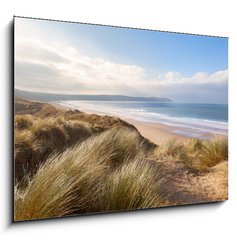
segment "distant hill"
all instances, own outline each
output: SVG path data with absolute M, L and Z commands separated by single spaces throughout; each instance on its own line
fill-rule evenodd
M 66 100 L 64 101 L 71 100 L 75 100 L 94 101 L 147 101 L 168 102 L 172 102 L 172 100 L 168 98 L 147 97 L 135 97 L 119 95 L 79 95 L 59 94 L 40 93 L 25 91 L 15 89 L 15 96 L 17 97 L 21 97 L 30 99 L 35 100 L 47 102 L 52 101 Z

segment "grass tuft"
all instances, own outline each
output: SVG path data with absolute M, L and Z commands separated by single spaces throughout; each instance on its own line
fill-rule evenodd
M 84 140 L 93 135 L 92 125 L 76 120 L 67 120 L 69 121 L 64 120 L 61 124 L 68 136 L 68 145 L 73 145 L 76 143 L 84 141 Z
M 139 159 L 136 159 L 131 162 L 125 164 L 114 172 L 103 182 L 96 206 L 97 211 L 111 211 L 126 210 L 147 208 L 151 208 L 161 206 L 165 203 L 166 195 L 165 196 L 164 186 L 162 175 L 159 169 L 153 165 L 148 161 L 143 160 Z
M 131 174 L 129 186 L 131 185 L 130 194 L 134 196 L 127 207 L 146 207 L 153 206 L 156 197 L 154 187 L 148 185 L 156 182 L 156 177 L 152 170 L 151 166 L 149 167 L 144 163 L 137 160 L 132 164 L 137 155 L 140 145 L 138 134 L 127 129 L 121 129 L 119 131 L 115 128 L 84 141 L 80 144 L 66 150 L 62 154 L 51 156 L 40 168 L 30 181 L 27 187 L 23 189 L 16 187 L 15 196 L 15 220 L 21 220 L 56 217 L 81 213 L 91 212 L 102 209 L 105 204 L 98 200 L 99 196 L 105 193 L 104 186 L 108 189 L 108 179 L 114 178 L 115 179 L 121 178 L 121 186 L 125 185 L 127 176 Z M 132 203 L 137 195 L 141 191 L 150 194 L 146 200 L 145 194 L 141 200 L 137 203 Z
M 200 151 L 202 150 L 204 146 L 203 145 L 203 141 L 199 139 L 192 139 L 190 140 L 189 141 L 187 145 L 186 145 L 188 150 L 191 152 L 195 152 Z
M 201 162 L 202 165 L 206 167 L 210 167 L 214 166 L 222 161 L 227 161 L 228 157 L 228 142 L 227 138 L 218 138 L 212 141 L 206 141 L 204 145 L 202 157 Z
M 179 143 L 178 143 L 176 138 L 171 138 L 173 139 L 170 139 L 162 145 L 158 147 L 155 151 L 155 155 L 161 157 L 165 157 L 170 156 L 168 157 L 173 157 L 176 159 L 182 160 L 186 160 L 187 158 L 187 153 L 185 148 L 183 144 Z
M 181 143 L 177 143 L 176 139 L 172 139 L 168 141 L 164 144 L 158 147 L 155 152 L 155 156 L 159 158 L 171 157 L 175 160 L 180 160 L 189 171 L 196 174 L 203 173 L 208 171 L 210 167 L 212 167 L 216 165 L 222 161 L 227 161 L 228 157 L 228 143 L 226 138 L 218 138 L 208 141 L 204 141 L 197 139 L 192 139 L 183 144 Z
M 29 129 L 33 124 L 33 117 L 31 115 L 25 114 L 27 115 L 16 115 L 14 121 L 14 125 L 15 129 L 21 129 L 21 130 L 25 129 Z

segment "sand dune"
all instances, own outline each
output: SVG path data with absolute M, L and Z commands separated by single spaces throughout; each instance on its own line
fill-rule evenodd
M 213 135 L 211 141 L 203 141 L 196 139 L 192 139 L 173 133 L 176 128 L 161 124 L 140 122 L 133 119 L 121 119 L 117 117 L 83 112 L 76 109 L 69 109 L 54 105 L 32 101 L 26 99 L 16 98 L 15 113 L 15 178 L 17 184 L 15 190 L 15 220 L 28 220 L 34 218 L 44 218 L 86 213 L 123 210 L 169 206 L 217 201 L 222 201 L 228 199 L 228 143 L 226 138 L 217 138 Z M 39 196 L 49 196 L 48 200 Z M 55 204 L 50 204 L 53 197 Z

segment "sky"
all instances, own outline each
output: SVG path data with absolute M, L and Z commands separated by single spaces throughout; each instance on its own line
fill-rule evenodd
M 202 36 L 164 32 L 102 26 L 19 18 L 15 18 L 15 87 L 22 90 L 38 92 L 73 94 L 115 94 L 133 96 L 156 97 L 166 97 L 171 99 L 175 102 L 222 103 L 228 103 L 228 38 Z

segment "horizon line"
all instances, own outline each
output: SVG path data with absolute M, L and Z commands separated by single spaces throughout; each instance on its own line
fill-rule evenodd
M 14 88 L 14 92 L 16 90 L 24 92 L 40 94 L 58 95 L 77 96 L 120 96 L 124 97 L 139 98 L 146 98 L 167 99 L 171 101 L 172 102 L 162 102 L 165 103 L 170 103 L 187 104 L 215 104 L 228 105 L 228 101 L 227 103 L 207 102 L 186 102 L 174 101 L 172 98 L 168 97 L 156 97 L 150 96 L 152 97 L 135 96 L 131 96 L 119 94 L 113 94 L 115 95 L 107 94 L 73 94 L 55 93 L 37 92 L 25 90 L 22 90 L 18 88 Z M 70 101 L 114 101 L 112 100 L 67 100 Z M 150 102 L 152 102 L 151 100 Z

